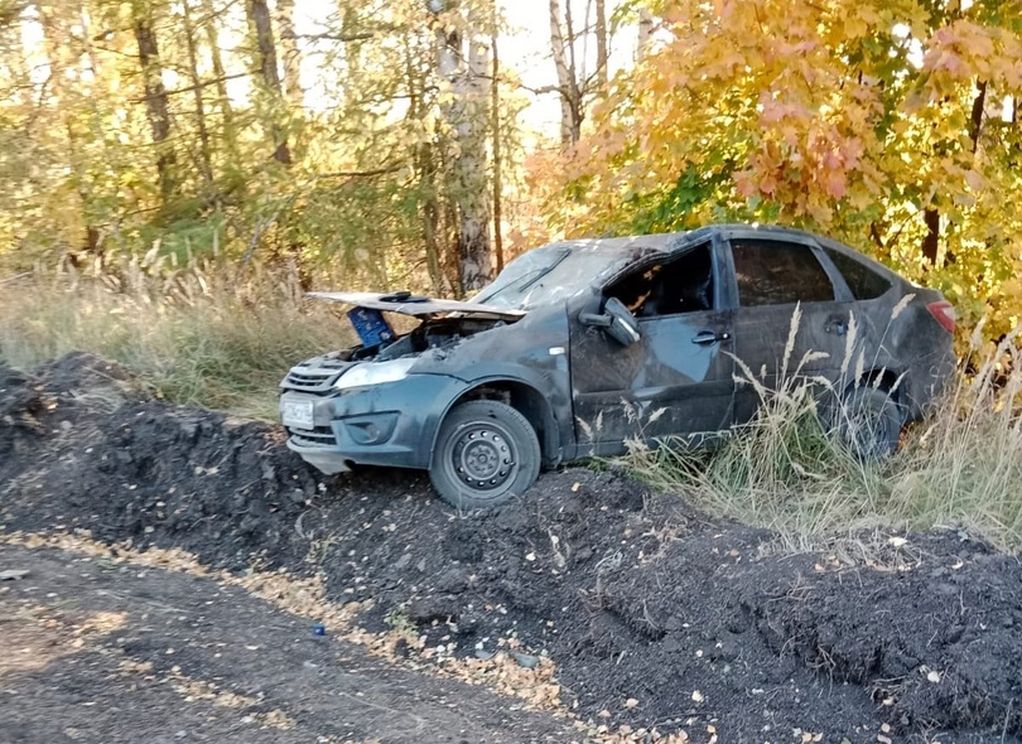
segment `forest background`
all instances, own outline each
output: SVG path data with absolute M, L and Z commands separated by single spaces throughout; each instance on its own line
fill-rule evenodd
M 781 0 L 527 0 L 515 4 L 494 0 L 131 0 L 1 0 L 0 13 L 0 263 L 9 274 L 44 265 L 114 273 L 128 261 L 158 273 L 203 257 L 234 265 L 290 265 L 305 284 L 418 289 L 446 295 L 470 294 L 520 250 L 558 238 L 678 230 L 720 220 L 778 222 L 826 232 L 949 294 L 967 321 L 988 315 L 988 332 L 995 337 L 1016 324 L 1022 304 L 1022 174 L 1018 98 L 1022 91 L 1022 2 L 935 0 L 785 2 Z

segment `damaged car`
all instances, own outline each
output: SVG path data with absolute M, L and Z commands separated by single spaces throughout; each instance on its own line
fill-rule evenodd
M 797 314 L 791 358 L 806 360 L 798 374 L 820 382 L 854 414 L 844 434 L 860 453 L 875 458 L 895 451 L 903 425 L 917 418 L 953 372 L 954 308 L 937 291 L 918 287 L 878 263 L 833 240 L 786 228 L 719 224 L 683 233 L 558 242 L 523 253 L 470 301 L 460 302 L 396 293 L 318 292 L 309 296 L 343 305 L 362 342 L 353 348 L 332 351 L 293 366 L 281 383 L 280 411 L 290 448 L 324 473 L 339 473 L 360 465 L 427 469 L 437 492 L 452 505 L 466 509 L 497 505 L 530 487 L 542 469 L 585 457 L 618 455 L 636 438 L 652 446 L 667 439 L 699 443 L 751 420 L 761 404 L 761 389 L 779 386 L 785 348 Z M 395 332 L 390 313 L 413 317 L 418 324 L 409 332 Z M 751 371 L 758 384 L 742 378 Z

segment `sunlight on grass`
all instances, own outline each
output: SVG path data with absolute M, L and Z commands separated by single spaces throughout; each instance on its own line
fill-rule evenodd
M 0 298 L 0 357 L 13 366 L 28 370 L 46 361 L 75 350 L 89 351 L 120 363 L 140 375 L 143 383 L 158 396 L 172 402 L 198 405 L 256 418 L 276 418 L 278 383 L 291 365 L 304 358 L 350 344 L 344 325 L 325 304 L 301 301 L 301 291 L 282 274 L 256 274 L 242 282 L 209 274 L 195 267 L 167 279 L 154 279 L 128 271 L 118 279 L 85 280 L 73 275 L 34 277 L 6 290 Z

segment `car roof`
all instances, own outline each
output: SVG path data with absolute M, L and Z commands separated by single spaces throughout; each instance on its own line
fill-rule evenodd
M 771 225 L 727 223 L 709 225 L 686 231 L 630 236 L 565 240 L 554 244 L 576 250 L 595 250 L 611 252 L 630 252 L 636 249 L 655 250 L 669 252 L 697 241 L 709 238 L 716 232 L 724 237 L 752 237 L 760 235 L 776 238 L 791 238 L 805 240 L 814 240 L 818 237 L 800 229 Z
M 753 223 L 717 223 L 685 231 L 634 236 L 567 240 L 553 244 L 575 250 L 597 250 L 601 252 L 631 253 L 635 256 L 656 252 L 670 253 L 687 248 L 698 242 L 709 239 L 716 234 L 724 238 L 743 238 L 750 239 L 758 237 L 778 240 L 785 239 L 800 242 L 815 242 L 828 249 L 851 255 L 891 279 L 900 278 L 898 274 L 869 256 L 832 238 L 791 227 Z
M 670 251 L 678 241 L 683 239 L 688 232 L 665 233 L 607 238 L 591 238 L 564 240 L 550 245 L 567 248 L 574 251 L 595 251 L 613 253 L 630 253 L 636 251 Z

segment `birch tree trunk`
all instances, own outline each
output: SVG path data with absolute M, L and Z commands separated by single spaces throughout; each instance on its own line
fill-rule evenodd
M 605 93 L 609 82 L 608 73 L 608 37 L 606 17 L 606 0 L 595 0 L 595 30 L 597 53 L 597 77 L 601 91 Z
M 294 14 L 295 0 L 277 0 L 277 25 L 282 55 L 281 61 L 284 72 L 284 89 L 286 97 L 290 104 L 300 109 L 303 105 L 304 92 L 301 87 L 300 78 L 301 54 L 297 44 L 294 23 Z
M 491 279 L 491 261 L 489 235 L 489 196 L 487 186 L 486 140 L 487 136 L 487 99 L 485 82 L 487 54 L 485 46 L 478 41 L 479 19 L 470 10 L 466 33 L 456 30 L 437 28 L 438 73 L 450 82 L 453 95 L 448 103 L 444 104 L 444 114 L 454 138 L 453 178 L 452 193 L 457 213 L 457 258 L 459 289 L 462 294 L 468 294 L 483 287 Z
M 653 30 L 653 18 L 650 12 L 644 8 L 640 8 L 639 12 L 638 33 L 638 38 L 636 52 L 636 62 L 642 62 L 648 52 Z
M 491 92 L 490 108 L 492 141 L 493 177 L 492 191 L 494 243 L 494 250 L 497 274 L 504 269 L 504 258 L 502 228 L 502 147 L 500 112 L 500 94 L 499 77 L 500 67 L 498 49 L 498 29 L 496 0 L 492 0 L 491 11 L 491 80 L 490 84 Z
M 561 113 L 560 124 L 560 138 L 562 147 L 566 148 L 578 141 L 576 133 L 575 118 L 572 103 L 573 94 L 576 89 L 575 82 L 571 74 L 566 53 L 564 37 L 561 28 L 561 13 L 559 0 L 549 0 L 549 16 L 551 51 L 557 75 L 559 100 Z

